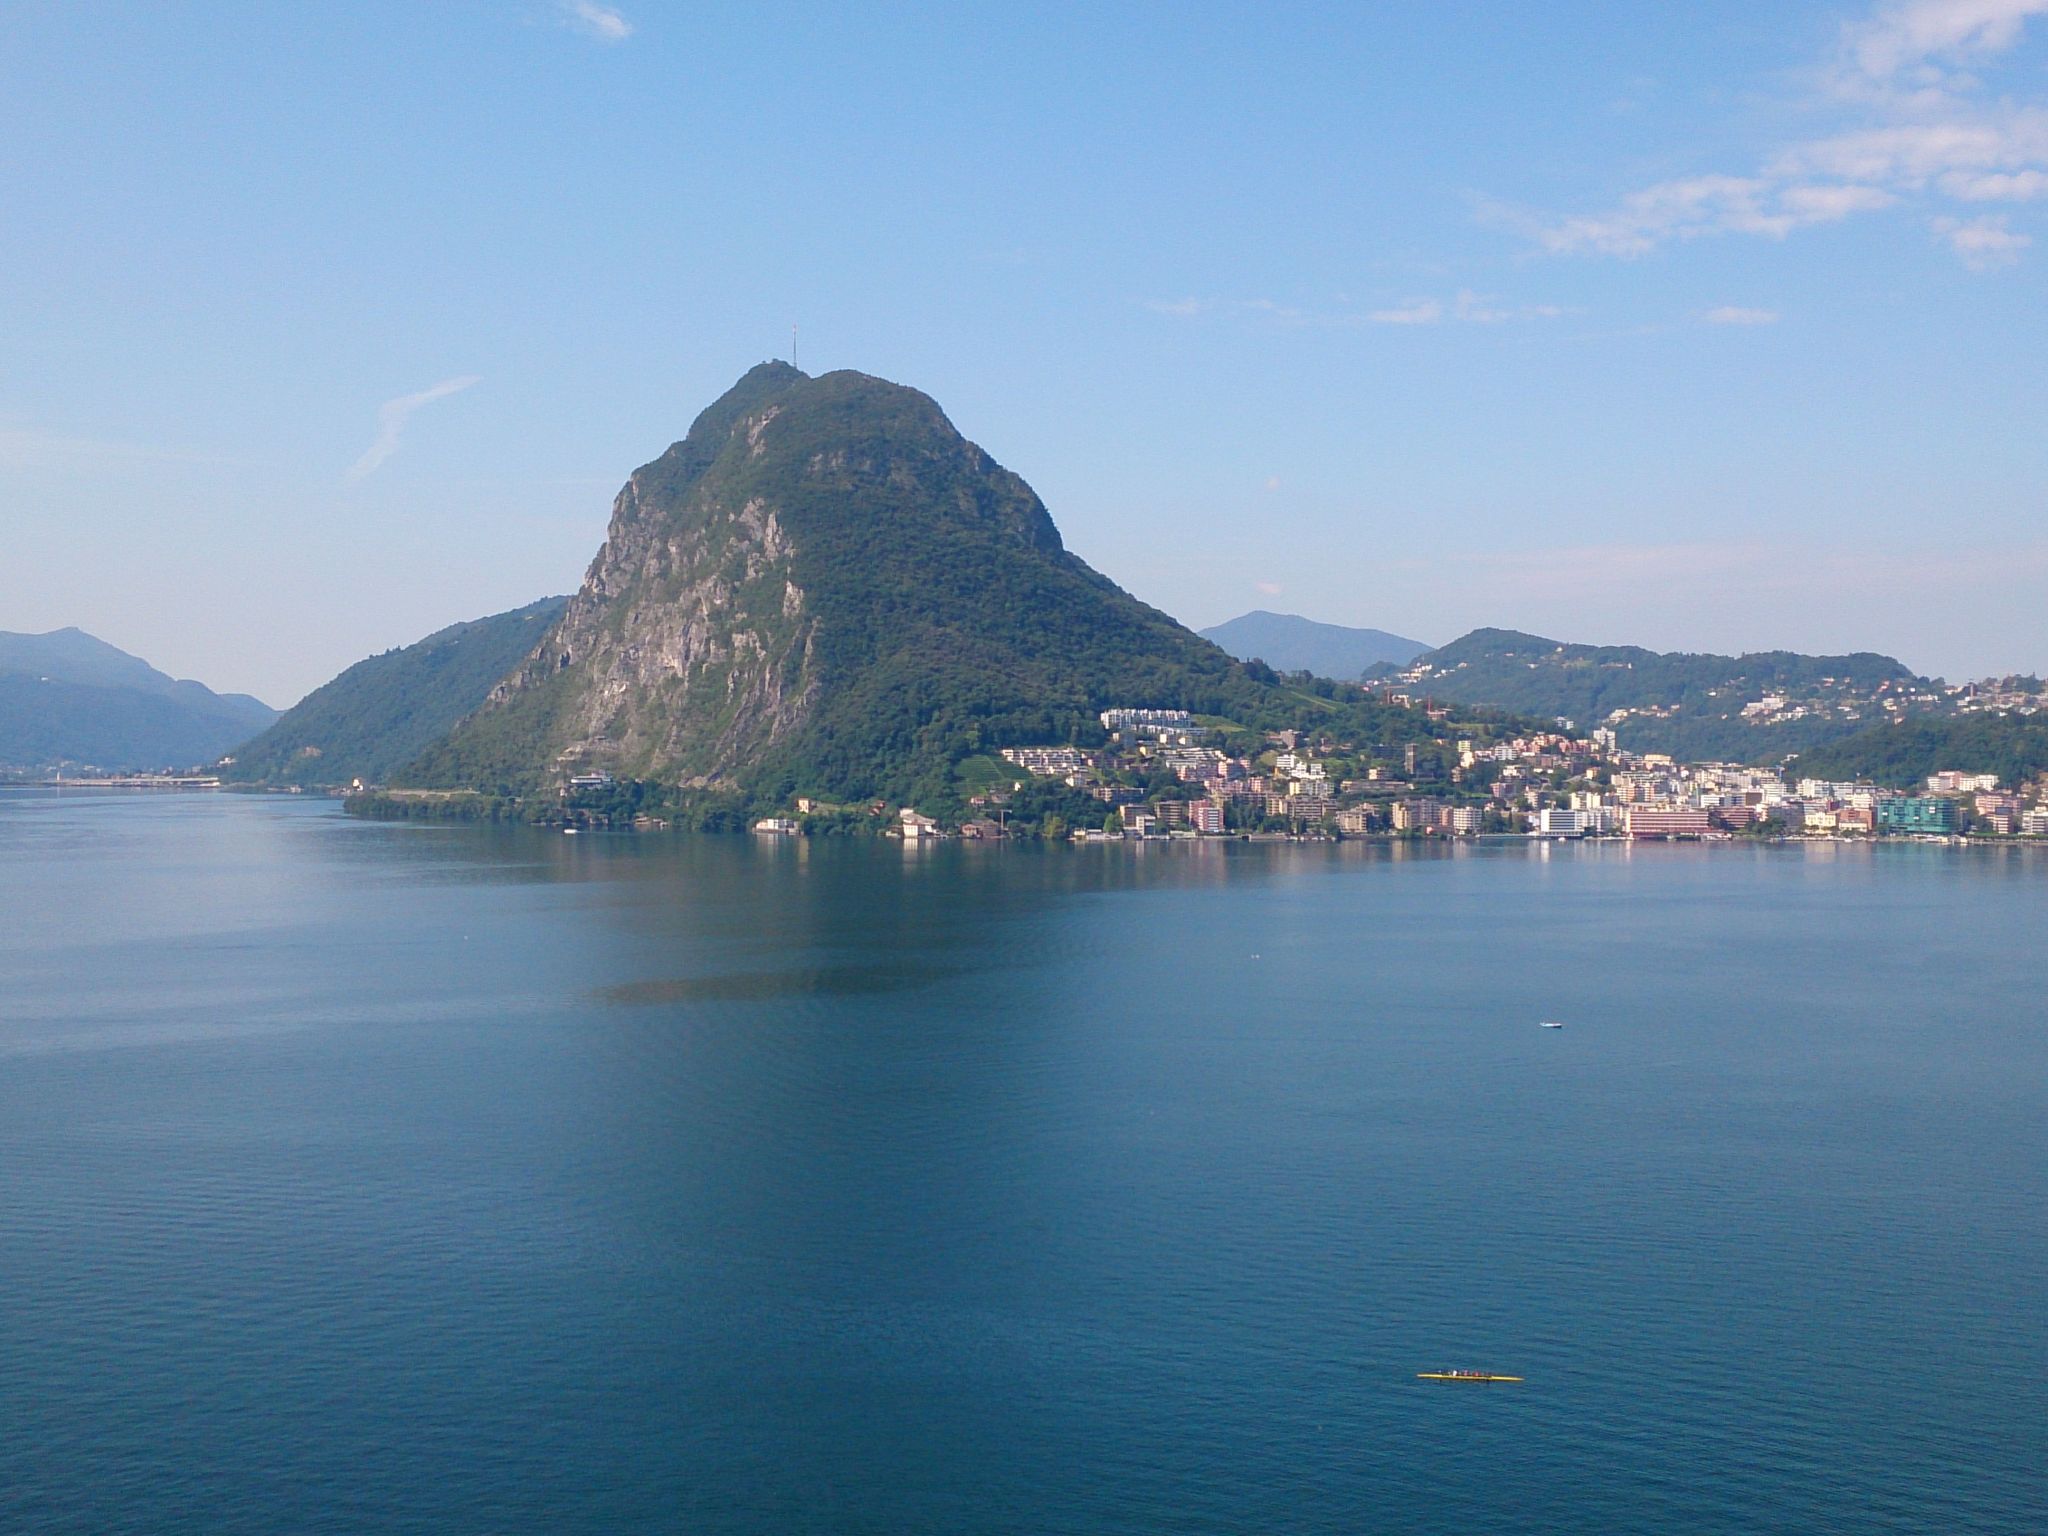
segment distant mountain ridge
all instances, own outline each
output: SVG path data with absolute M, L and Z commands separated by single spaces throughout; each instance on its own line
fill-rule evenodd
M 560 616 L 568 600 L 557 595 L 499 615 L 451 625 L 411 645 L 362 660 L 311 693 L 252 740 L 238 746 L 223 776 L 238 782 L 296 785 L 346 785 L 358 778 L 369 784 L 383 781 L 486 701 L 494 685 L 518 665 Z
M 275 709 L 244 694 L 218 694 L 195 681 L 174 679 L 144 661 L 72 626 L 42 634 L 0 632 L 0 768 L 35 775 L 63 767 L 131 771 L 208 766 L 240 740 L 277 718 Z
M 1242 661 L 1260 660 L 1282 672 L 1307 671 L 1318 676 L 1353 682 L 1384 664 L 1406 665 L 1431 648 L 1424 643 L 1371 628 L 1355 628 L 1311 620 L 1301 616 L 1256 610 L 1198 632 Z
M 1390 674 L 1400 684 L 1439 700 L 1567 719 L 1582 731 L 1611 727 L 1623 748 L 1691 759 L 1772 760 L 1850 735 L 1886 720 L 1947 711 L 1951 703 L 1939 682 L 1919 676 L 1894 658 L 1868 652 L 1818 657 L 1784 650 L 1728 656 L 1705 653 L 1661 653 L 1639 647 L 1572 644 L 1517 631 L 1488 628 L 1474 631 Z

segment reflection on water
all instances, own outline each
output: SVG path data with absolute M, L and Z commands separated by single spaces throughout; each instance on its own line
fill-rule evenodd
M 303 800 L 0 797 L 0 1423 L 0 1530 L 1461 1531 L 2029 1530 L 2041 1448 L 2048 1076 L 2036 967 L 2048 863 L 2034 850 L 1198 845 L 1062 848 L 607 837 L 350 822 Z M 1443 1365 L 1513 1370 L 1512 1391 L 1430 1390 L 1413 1372 Z

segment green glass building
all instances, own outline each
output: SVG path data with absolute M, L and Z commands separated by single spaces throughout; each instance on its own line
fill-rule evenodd
M 1883 833 L 1953 834 L 1957 829 L 1958 817 L 1956 804 L 1951 798 L 1930 797 L 1909 797 L 1879 801 L 1876 807 L 1876 829 Z

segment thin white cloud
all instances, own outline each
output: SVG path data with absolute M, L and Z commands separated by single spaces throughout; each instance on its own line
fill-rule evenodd
M 2048 0 L 1892 0 L 1867 19 L 1846 28 L 1843 68 L 1876 85 L 1904 80 L 1922 90 L 1939 88 L 1947 79 L 1950 67 L 2007 50 L 2018 42 L 2027 19 L 2048 13 Z
M 2007 216 L 1988 215 L 1969 220 L 1943 216 L 1933 221 L 1933 227 L 1971 270 L 1986 271 L 2014 264 L 2032 243 L 2032 236 L 2009 230 Z
M 1370 323 L 1381 325 L 1430 325 L 1442 320 L 1444 312 L 1442 304 L 1434 299 L 1417 299 L 1392 307 L 1367 312 L 1366 318 Z
M 406 424 L 413 413 L 425 405 L 466 390 L 479 382 L 479 376 L 467 375 L 445 380 L 419 392 L 393 398 L 380 406 L 377 414 L 378 430 L 375 440 L 347 472 L 347 480 L 360 480 L 380 467 L 399 447 Z
M 1280 583 L 1268 580 L 1262 580 L 1254 582 L 1254 589 L 1265 596 L 1278 596 L 1285 590 Z
M 1813 546 L 1788 559 L 1785 545 L 1759 539 L 1659 544 L 1614 544 L 1461 552 L 1461 568 L 1489 584 L 1537 589 L 1569 601 L 1611 594 L 1618 585 L 1686 587 L 1805 594 L 1825 591 L 1859 598 L 1972 590 L 1986 580 L 1983 562 L 1974 552 L 1938 548 L 1878 550 L 1851 543 Z M 2002 553 L 1999 575 L 2048 574 L 2048 541 L 2013 546 Z
M 112 440 L 72 436 L 32 428 L 0 426 L 0 470 L 27 470 L 59 467 L 72 468 L 102 466 L 117 462 L 225 466 L 239 465 L 246 462 L 232 457 Z
M 1706 311 L 1701 317 L 1705 323 L 1718 326 L 1752 327 L 1776 324 L 1781 317 L 1777 311 L 1761 308 L 1730 305 L 1724 305 Z
M 1826 88 L 1821 106 L 1862 116 L 1863 122 L 1782 147 L 1748 175 L 1709 173 L 1654 183 L 1598 213 L 1550 216 L 1485 205 L 1481 216 L 1518 227 L 1545 250 L 1633 258 L 1673 242 L 1732 233 L 1784 239 L 1795 231 L 1894 206 L 1910 196 L 1972 203 L 2021 202 L 2048 196 L 2048 105 L 1993 98 L 1970 67 L 2020 43 L 2030 18 L 2048 14 L 2048 0 L 1895 0 L 1845 30 L 1841 48 L 1820 74 Z
M 1498 307 L 1497 296 L 1478 294 L 1471 290 L 1461 290 L 1452 301 L 1452 312 L 1456 319 L 1468 323 L 1499 323 L 1515 318 L 1514 311 Z
M 592 0 L 562 0 L 560 8 L 565 24 L 599 41 L 611 44 L 623 42 L 633 34 L 635 28 L 618 10 Z
M 2018 172 L 1964 173 L 1955 172 L 1942 177 L 1942 189 L 1957 200 L 1968 202 L 2021 202 L 2048 195 L 2048 171 L 2030 170 Z
M 1448 300 L 1423 295 L 1384 307 L 1362 310 L 1351 308 L 1311 309 L 1262 297 L 1236 300 L 1184 299 L 1143 301 L 1146 310 L 1178 319 L 1192 319 L 1217 311 L 1259 317 L 1277 326 L 1288 328 L 1351 329 L 1367 326 L 1430 326 L 1447 320 L 1471 324 L 1491 324 L 1523 319 L 1553 319 L 1566 312 L 1556 305 L 1507 306 L 1496 296 L 1465 289 Z

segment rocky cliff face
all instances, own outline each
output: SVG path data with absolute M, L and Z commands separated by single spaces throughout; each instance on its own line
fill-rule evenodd
M 1066 739 L 1102 706 L 1135 698 L 1171 705 L 1243 678 L 1225 654 L 1119 590 L 1066 551 L 1046 510 L 1024 482 L 963 438 L 926 395 L 854 372 L 810 378 L 783 364 L 762 364 L 701 415 L 685 439 L 633 474 L 615 501 L 607 539 L 559 623 L 482 708 L 414 766 L 413 782 L 530 788 L 590 768 L 687 787 L 835 794 L 904 793 L 965 753 L 1014 740 Z

